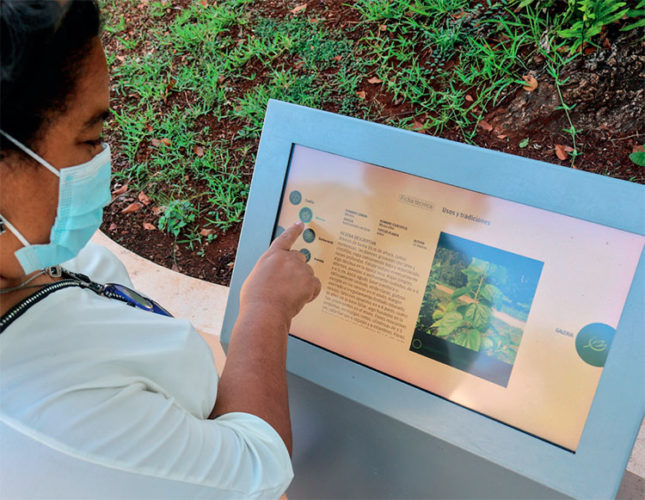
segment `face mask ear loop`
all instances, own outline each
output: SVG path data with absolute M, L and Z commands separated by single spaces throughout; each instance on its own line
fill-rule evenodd
M 11 231 L 22 244 L 26 247 L 30 246 L 30 244 L 18 230 L 5 218 L 0 215 L 0 219 L 5 226 Z
M 3 135 L 16 146 L 39 163 L 45 167 L 58 177 L 60 177 L 59 171 L 49 163 L 41 157 L 22 144 L 14 138 L 5 132 L 0 129 L 0 133 Z

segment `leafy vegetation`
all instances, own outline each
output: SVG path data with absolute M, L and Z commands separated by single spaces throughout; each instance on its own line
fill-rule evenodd
M 431 270 L 416 325 L 415 336 L 431 335 L 473 351 L 479 352 L 508 364 L 514 362 L 523 332 L 521 327 L 527 318 L 530 305 L 519 301 L 523 298 L 532 297 L 540 273 L 531 277 L 527 273 L 529 268 L 518 264 L 519 256 L 509 257 L 506 265 L 498 264 L 472 256 L 457 247 L 459 238 L 446 236 L 447 239 L 440 239 Z M 471 249 L 478 244 L 468 243 Z
M 157 227 L 194 247 L 212 239 L 242 221 L 256 147 L 268 99 L 275 98 L 434 134 L 456 128 L 465 142 L 473 142 L 484 117 L 509 92 L 520 87 L 534 89 L 529 70 L 536 57 L 542 57 L 548 75 L 557 89 L 572 145 L 561 153 L 573 164 L 580 155 L 579 134 L 571 114 L 575 104 L 564 102 L 562 88 L 568 84 L 563 70 L 590 44 L 596 44 L 607 26 L 622 20 L 624 30 L 639 29 L 645 21 L 645 0 L 633 7 L 617 0 L 511 0 L 472 2 L 465 0 L 359 0 L 349 4 L 357 22 L 331 24 L 319 11 L 310 13 L 305 3 L 285 13 L 273 14 L 258 0 L 194 1 L 177 7 L 170 1 L 102 0 L 115 104 L 109 131 L 116 155 L 116 180 L 134 192 L 144 191 L 155 208 Z M 401 113 L 387 113 L 367 95 L 371 91 L 386 94 Z

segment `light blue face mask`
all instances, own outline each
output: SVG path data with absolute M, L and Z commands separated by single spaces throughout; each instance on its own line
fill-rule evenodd
M 28 148 L 6 133 L 0 130 L 2 134 L 24 152 L 33 158 L 59 178 L 59 197 L 56 218 L 50 233 L 50 243 L 33 245 L 8 221 L 0 215 L 0 219 L 24 246 L 14 253 L 26 274 L 51 266 L 57 265 L 75 257 L 86 244 L 101 224 L 103 209 L 111 200 L 110 186 L 111 166 L 109 146 L 104 144 L 103 150 L 88 162 L 77 166 L 68 167 L 58 170 Z

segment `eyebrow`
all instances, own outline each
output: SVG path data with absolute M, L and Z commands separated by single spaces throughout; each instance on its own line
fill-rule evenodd
M 100 122 L 108 119 L 110 115 L 109 109 L 103 109 L 95 114 L 83 124 L 83 129 L 88 129 Z

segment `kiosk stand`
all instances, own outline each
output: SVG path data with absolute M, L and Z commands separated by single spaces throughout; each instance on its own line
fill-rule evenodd
M 239 289 L 255 263 L 283 228 L 300 219 L 307 226 L 294 248 L 302 252 L 322 282 L 322 293 L 292 321 L 287 364 L 293 429 L 295 478 L 287 494 L 291 498 L 602 498 L 615 496 L 645 409 L 645 327 L 642 306 L 645 301 L 645 190 L 644 186 L 271 100 L 267 112 L 236 261 L 221 339 L 226 349 L 239 308 Z

